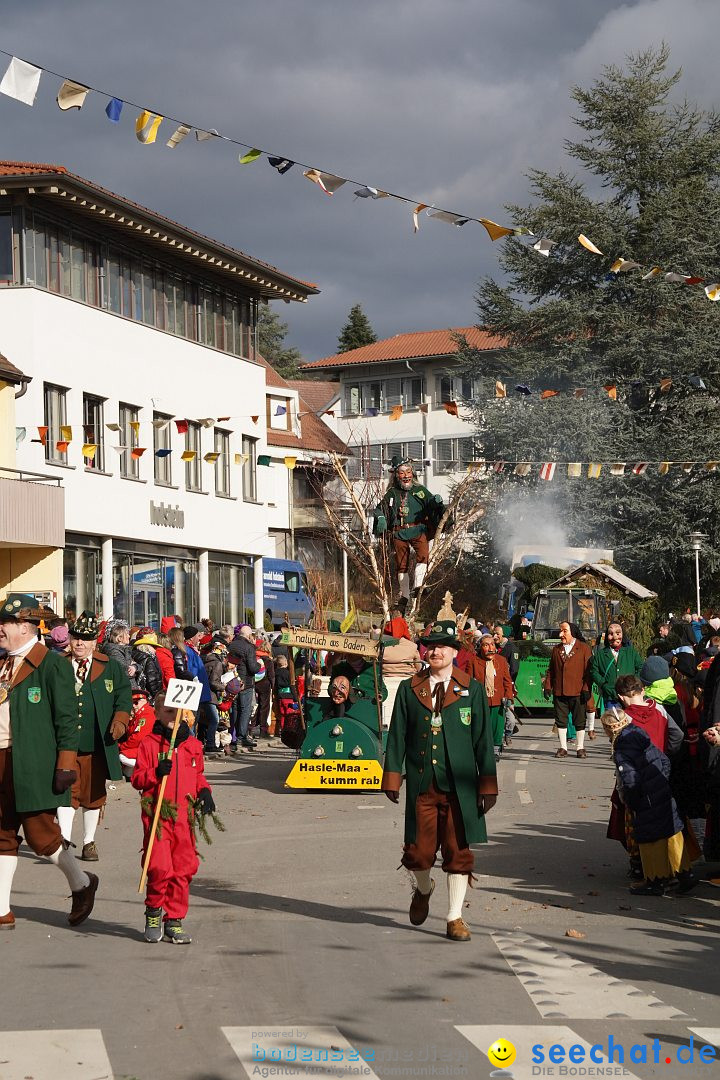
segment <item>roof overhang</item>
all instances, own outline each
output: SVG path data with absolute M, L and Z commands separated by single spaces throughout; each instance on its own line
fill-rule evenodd
M 305 303 L 309 296 L 318 294 L 320 290 L 314 285 L 303 283 L 260 261 L 194 232 L 187 228 L 70 174 L 49 173 L 0 177 L 0 195 L 8 195 L 23 191 L 65 204 L 80 214 L 158 248 L 167 250 L 194 263 L 201 272 L 209 269 L 237 284 L 242 284 L 264 299 L 280 299 Z

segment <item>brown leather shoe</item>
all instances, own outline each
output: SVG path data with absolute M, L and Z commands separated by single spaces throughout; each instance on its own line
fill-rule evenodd
M 588 739 L 593 740 L 597 737 L 597 732 L 594 730 L 587 730 L 586 734 Z
M 563 758 L 568 756 L 568 751 L 560 746 L 556 751 L 554 756 L 557 758 Z
M 0 916 L 0 930 L 14 929 L 15 925 L 15 916 L 11 910 L 7 914 Z
M 85 861 L 99 861 L 99 856 L 95 842 L 94 841 L 83 845 L 81 859 Z
M 88 872 L 89 884 L 81 890 L 72 893 L 72 905 L 70 914 L 68 916 L 68 923 L 72 926 L 78 926 L 88 918 L 92 911 L 94 906 L 95 896 L 99 883 L 97 875 Z
M 583 749 L 578 749 L 577 752 L 577 757 L 580 758 L 587 758 L 588 756 L 587 751 Z
M 471 941 L 471 934 L 467 925 L 462 918 L 458 918 L 447 923 L 446 935 L 451 941 Z
M 431 886 L 429 894 L 422 893 L 417 886 L 414 890 L 409 911 L 409 916 L 411 924 L 415 926 L 421 926 L 426 920 L 429 913 L 429 901 L 435 887 L 435 882 L 432 878 L 430 884 Z

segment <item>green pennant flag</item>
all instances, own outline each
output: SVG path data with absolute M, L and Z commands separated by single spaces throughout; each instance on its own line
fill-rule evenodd
M 238 158 L 240 164 L 252 163 L 261 156 L 261 150 L 253 148 Z
M 259 455 L 257 458 L 257 466 L 271 466 L 271 459 L 270 455 Z

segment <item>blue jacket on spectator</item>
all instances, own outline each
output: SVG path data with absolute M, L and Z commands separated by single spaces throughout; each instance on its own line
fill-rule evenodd
M 631 724 L 619 733 L 613 745 L 613 758 L 616 764 L 619 790 L 623 802 L 633 814 L 635 837 L 638 843 L 651 843 L 660 839 L 668 838 L 683 830 L 683 824 L 670 788 L 670 760 L 652 742 L 645 731 Z
M 186 657 L 187 667 L 190 674 L 193 678 L 197 678 L 202 684 L 200 703 L 212 702 L 212 694 L 206 669 L 203 661 L 199 653 L 195 651 L 191 645 L 188 645 Z

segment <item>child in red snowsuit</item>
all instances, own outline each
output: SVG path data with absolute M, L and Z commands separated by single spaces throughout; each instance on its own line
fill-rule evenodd
M 200 866 L 191 821 L 195 811 L 190 801 L 200 803 L 203 813 L 214 813 L 215 805 L 204 772 L 202 743 L 191 734 L 184 720 L 179 727 L 172 756 L 169 756 L 169 746 L 176 710 L 166 707 L 162 691 L 155 699 L 156 722 L 152 730 L 139 744 L 135 768 L 131 779 L 132 785 L 142 793 L 143 861 L 145 857 L 162 776 L 168 776 L 158 830 L 155 837 L 147 878 L 145 940 L 154 943 L 163 939 L 172 943 L 189 944 L 192 940 L 181 924 L 188 911 L 190 882 Z

